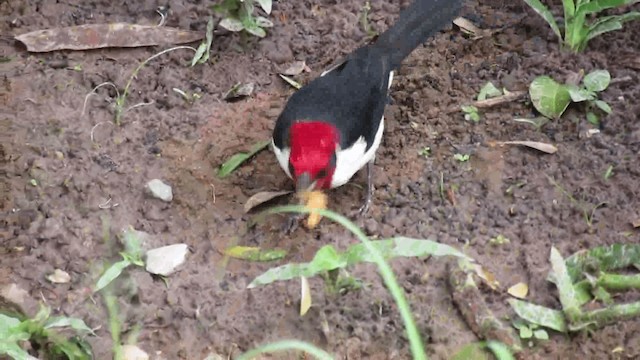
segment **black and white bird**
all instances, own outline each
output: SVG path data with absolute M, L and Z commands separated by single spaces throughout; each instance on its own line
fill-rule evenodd
M 372 178 L 373 163 L 382 139 L 384 126 L 384 112 L 395 70 L 412 51 L 453 20 L 461 8 L 462 0 L 416 0 L 410 6 L 403 10 L 395 24 L 379 36 L 375 42 L 359 48 L 350 54 L 338 65 L 328 70 L 293 94 L 278 118 L 272 136 L 273 150 L 282 169 L 295 183 L 297 191 L 335 188 L 345 184 L 362 168 L 367 165 L 367 187 L 365 201 L 359 212 L 365 213 L 370 206 L 373 189 Z

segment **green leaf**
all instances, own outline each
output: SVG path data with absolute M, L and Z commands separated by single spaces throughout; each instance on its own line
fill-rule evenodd
M 531 323 L 546 327 L 561 332 L 566 333 L 567 329 L 567 326 L 563 312 L 558 310 L 552 309 L 513 298 L 507 300 L 519 317 Z
M 198 63 L 205 63 L 209 59 L 209 55 L 212 42 L 213 38 L 214 22 L 212 17 L 210 16 L 208 21 L 206 30 L 205 39 L 200 45 L 197 50 L 192 61 L 191 67 Z
M 584 14 L 588 14 L 600 12 L 604 10 L 619 7 L 626 5 L 632 4 L 638 2 L 637 0 L 592 0 L 590 1 L 585 1 L 578 7 L 577 11 Z
M 590 91 L 585 88 L 583 88 L 573 85 L 565 85 L 568 91 L 573 102 L 581 102 L 595 99 L 596 96 L 594 92 Z
M 244 25 L 244 29 L 251 34 L 259 37 L 262 38 L 266 36 L 266 31 L 256 23 L 254 22 Z
M 553 31 L 559 39 L 563 39 L 561 34 L 558 26 L 551 11 L 539 0 L 524 0 L 527 4 L 547 22 Z
M 588 271 L 593 273 L 608 272 L 615 270 L 621 270 L 633 265 L 640 266 L 640 244 L 616 244 L 597 247 L 587 250 L 581 250 L 568 257 L 565 261 L 568 273 L 572 281 L 576 282 L 584 278 L 583 274 Z
M 43 327 L 46 329 L 61 327 L 70 327 L 77 331 L 84 331 L 88 332 L 93 335 L 96 336 L 92 329 L 88 327 L 82 319 L 66 317 L 52 317 L 46 321 Z
M 533 336 L 533 332 L 531 328 L 527 326 L 522 326 L 519 330 L 519 334 L 520 338 L 525 339 L 529 339 Z
M 130 261 L 125 259 L 115 263 L 108 268 L 104 273 L 98 280 L 93 291 L 97 292 L 103 289 L 119 276 L 125 268 L 132 264 Z
M 496 341 L 492 340 L 486 341 L 486 347 L 493 353 L 497 360 L 515 360 L 515 358 L 507 345 L 501 342 Z
M 288 252 L 286 250 L 278 249 L 262 249 L 258 247 L 234 246 L 229 248 L 224 251 L 224 254 L 230 257 L 249 261 L 260 262 L 265 262 L 277 260 L 284 258 Z
M 288 264 L 270 269 L 256 278 L 249 284 L 248 288 L 264 285 L 277 281 L 288 280 L 302 276 L 311 277 L 319 273 L 336 269 L 363 262 L 375 262 L 373 255 L 369 252 L 364 244 L 359 243 L 351 246 L 343 253 L 338 253 L 333 246 L 327 245 L 319 249 L 311 262 L 307 263 Z M 429 240 L 424 240 L 400 237 L 390 239 L 371 241 L 372 245 L 387 258 L 404 257 L 442 256 L 452 256 L 472 260 L 458 250 L 448 245 Z
M 219 26 L 223 27 L 229 31 L 236 32 L 243 31 L 244 27 L 243 23 L 238 19 L 236 18 L 228 17 L 223 19 L 219 22 Z
M 568 106 L 571 100 L 570 94 L 566 86 L 558 83 L 548 76 L 540 76 L 533 80 L 529 88 L 529 93 L 534 107 L 543 115 L 553 119 L 559 119 Z
M 612 111 L 611 106 L 610 108 L 609 104 L 604 101 L 600 100 L 595 100 L 594 103 L 596 106 L 604 112 L 608 114 L 610 114 Z
M 261 16 L 259 16 L 255 18 L 255 24 L 260 27 L 264 28 L 265 27 L 272 27 L 274 26 L 273 22 L 272 22 L 266 18 Z
M 473 343 L 469 343 L 465 345 L 458 351 L 455 354 L 450 360 L 487 360 L 489 359 L 483 348 L 483 344 L 479 342 L 475 342 Z
M 568 272 L 564 260 L 558 250 L 552 246 L 550 254 L 550 260 L 552 268 L 552 275 L 555 280 L 555 284 L 558 289 L 560 301 L 562 305 L 563 310 L 570 320 L 570 321 L 579 316 L 581 312 L 579 303 L 575 289 Z
M 266 148 L 271 142 L 271 140 L 266 140 L 256 144 L 249 152 L 245 153 L 241 153 L 235 154 L 224 163 L 221 166 L 219 170 L 217 175 L 222 178 L 226 177 L 244 162 L 252 157 L 259 152 Z
M 272 9 L 272 0 L 255 0 L 259 5 L 265 12 L 265 13 L 270 14 Z
M 596 126 L 599 126 L 600 122 L 598 117 L 595 113 L 591 112 L 587 112 L 586 117 L 588 122 Z
M 0 339 L 5 339 L 9 337 L 10 331 L 12 329 L 16 327 L 20 324 L 21 321 L 19 319 L 5 315 L 1 313 L 0 314 Z
M 587 90 L 594 92 L 601 92 L 607 88 L 611 80 L 611 76 L 607 70 L 596 70 L 591 72 L 584 77 L 583 82 Z
M 0 355 L 8 355 L 12 359 L 29 359 L 30 355 L 24 350 L 15 342 L 10 342 L 0 338 Z
M 536 339 L 541 340 L 548 340 L 549 338 L 549 336 L 546 330 L 542 329 L 538 329 L 534 331 L 533 330 L 533 335 Z
M 488 98 L 496 97 L 502 95 L 502 92 L 491 82 L 487 82 L 480 90 L 477 97 L 477 100 L 482 101 L 482 100 L 486 100 Z

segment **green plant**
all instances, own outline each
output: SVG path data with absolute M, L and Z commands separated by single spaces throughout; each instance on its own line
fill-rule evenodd
M 544 340 L 548 340 L 549 338 L 548 332 L 544 329 L 540 328 L 540 325 L 534 323 L 530 323 L 525 321 L 521 319 L 516 319 L 513 323 L 514 327 L 519 330 L 519 335 L 521 339 L 529 340 L 530 339 Z
M 426 158 L 430 156 L 431 154 L 431 148 L 427 146 L 428 147 L 423 147 L 418 153 L 419 155 L 424 157 Z
M 230 31 L 235 32 L 245 31 L 253 35 L 260 37 L 266 36 L 266 32 L 263 28 L 268 28 L 273 26 L 273 22 L 262 16 L 254 16 L 254 3 L 257 3 L 267 15 L 271 13 L 272 5 L 272 0 L 222 0 L 220 3 L 213 6 L 214 12 L 223 18 L 218 25 Z
M 533 106 L 544 116 L 551 119 L 559 119 L 565 111 L 571 102 L 579 103 L 586 102 L 587 106 L 587 119 L 591 122 L 599 122 L 598 117 L 595 112 L 598 109 L 606 114 L 612 113 L 611 107 L 604 101 L 597 98 L 597 94 L 605 90 L 608 86 L 611 80 L 609 72 L 605 70 L 595 70 L 584 76 L 581 85 L 567 84 L 562 84 L 557 82 L 549 76 L 540 76 L 533 80 L 529 87 L 529 93 Z
M 518 316 L 528 324 L 532 324 L 565 333 L 601 327 L 623 320 L 635 318 L 640 316 L 640 302 L 621 304 L 613 304 L 609 291 L 636 290 L 640 288 L 640 274 L 630 275 L 609 274 L 608 271 L 634 266 L 640 269 L 640 244 L 615 244 L 608 246 L 598 247 L 593 249 L 580 251 L 564 260 L 556 248 L 552 246 L 550 255 L 551 271 L 547 279 L 555 285 L 558 290 L 562 310 L 553 309 L 516 299 L 509 299 L 510 304 Z M 583 309 L 582 306 L 593 299 L 598 300 L 606 300 L 604 306 L 594 310 Z
M 563 46 L 576 53 L 583 51 L 590 40 L 600 35 L 608 32 L 622 29 L 623 23 L 640 18 L 640 12 L 634 11 L 630 11 L 620 15 L 598 16 L 602 11 L 609 9 L 618 8 L 628 5 L 637 3 L 639 0 L 563 0 L 564 22 L 563 35 L 554 17 L 550 10 L 539 0 L 523 0 L 546 21 L 560 40 Z M 589 21 L 589 17 L 596 19 Z
M 330 245 L 322 247 L 316 254 L 310 263 L 302 264 L 289 264 L 269 270 L 252 281 L 248 287 L 268 284 L 275 281 L 306 277 L 337 269 L 341 269 L 356 263 L 367 262 L 374 262 L 377 266 L 385 284 L 395 301 L 403 320 L 410 344 L 413 359 L 422 360 L 427 358 L 420 335 L 418 331 L 403 291 L 385 259 L 396 256 L 421 256 L 428 254 L 434 256 L 455 256 L 469 260 L 472 260 L 459 251 L 446 245 L 427 240 L 421 240 L 399 237 L 386 240 L 372 241 L 353 223 L 346 218 L 328 210 L 313 209 L 313 211 L 338 223 L 354 234 L 362 242 L 348 248 L 345 252 L 339 253 Z M 282 206 L 266 210 L 256 221 L 266 215 L 287 212 L 310 213 L 311 209 L 304 206 Z M 249 354 L 257 354 L 255 348 Z M 289 348 L 284 346 L 282 350 Z
M 479 122 L 480 120 L 480 116 L 479 111 L 477 107 L 472 105 L 462 105 L 461 108 L 462 112 L 465 114 L 464 119 L 468 121 Z
M 118 277 L 119 277 L 124 270 L 131 265 L 144 266 L 144 262 L 142 259 L 143 254 L 140 242 L 135 231 L 131 228 L 124 232 L 124 240 L 125 250 L 120 253 L 122 260 L 116 262 L 106 269 L 97 282 L 94 288 L 94 293 L 103 289 Z
M 454 160 L 461 162 L 466 162 L 470 159 L 470 155 L 468 154 L 463 154 L 457 153 L 453 155 Z
M 6 355 L 15 359 L 27 359 L 31 357 L 20 345 L 21 341 L 28 341 L 45 351 L 48 358 L 56 358 L 64 355 L 67 359 L 82 360 L 92 358 L 91 350 L 79 337 L 68 339 L 57 333 L 54 329 L 59 328 L 71 328 L 79 334 L 87 333 L 95 335 L 91 329 L 80 319 L 67 317 L 50 317 L 51 309 L 47 307 L 42 306 L 37 314 L 32 318 L 21 319 L 17 317 L 8 316 L 0 313 L 0 355 Z

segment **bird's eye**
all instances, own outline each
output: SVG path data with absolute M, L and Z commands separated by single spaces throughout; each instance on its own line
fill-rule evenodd
M 317 178 L 323 178 L 327 176 L 327 170 L 325 169 L 320 170 L 317 174 L 316 177 Z

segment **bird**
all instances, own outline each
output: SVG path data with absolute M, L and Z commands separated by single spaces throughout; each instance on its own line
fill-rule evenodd
M 364 201 L 357 213 L 361 215 L 367 212 L 372 201 L 373 191 L 373 168 L 376 152 L 380 146 L 384 130 L 384 111 L 389 99 L 389 94 L 395 72 L 410 53 L 453 20 L 462 7 L 462 0 L 415 0 L 408 7 L 402 10 L 396 22 L 373 41 L 354 50 L 335 66 L 330 68 L 291 95 L 276 120 L 272 135 L 272 149 L 282 170 L 294 181 L 296 192 L 333 189 L 348 183 L 357 172 L 366 166 L 367 184 Z

